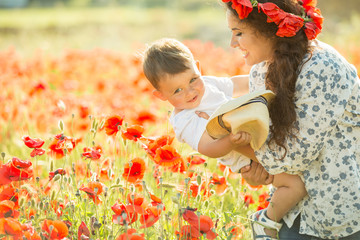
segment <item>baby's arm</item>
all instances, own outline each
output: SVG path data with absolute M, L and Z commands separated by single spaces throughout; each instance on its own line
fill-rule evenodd
M 238 97 L 243 95 L 249 93 L 249 75 L 239 75 L 229 78 L 232 80 L 233 84 L 233 97 Z
M 198 151 L 202 154 L 208 156 L 208 157 L 217 158 L 221 157 L 227 154 L 231 151 L 243 145 L 247 145 L 250 142 L 251 138 L 250 134 L 249 134 L 245 132 L 240 132 L 236 134 L 230 134 L 222 138 L 218 139 L 214 139 L 205 131 L 202 136 L 199 142 L 198 147 Z

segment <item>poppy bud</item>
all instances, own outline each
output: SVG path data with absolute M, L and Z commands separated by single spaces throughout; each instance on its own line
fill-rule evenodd
M 63 132 L 64 128 L 64 124 L 62 120 L 59 120 L 58 126 L 61 131 Z

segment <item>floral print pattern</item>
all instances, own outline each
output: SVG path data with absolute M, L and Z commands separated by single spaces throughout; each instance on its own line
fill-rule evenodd
M 290 228 L 298 213 L 301 213 L 300 233 L 327 239 L 333 239 L 350 235 L 360 231 L 360 81 L 355 68 L 350 64 L 333 48 L 323 43 L 317 41 L 311 56 L 307 55 L 304 59 L 309 60 L 302 66 L 296 85 L 295 101 L 297 117 L 295 126 L 298 131 L 297 137 L 289 137 L 286 142 L 287 152 L 283 160 L 279 160 L 284 151 L 277 147 L 270 149 L 266 143 L 255 155 L 270 174 L 277 174 L 282 172 L 301 175 L 309 195 L 288 213 L 284 220 Z M 264 62 L 253 66 L 250 75 L 250 91 L 265 89 L 265 77 L 268 66 Z

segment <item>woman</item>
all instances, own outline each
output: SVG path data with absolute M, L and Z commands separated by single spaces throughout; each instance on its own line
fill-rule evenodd
M 270 89 L 277 95 L 269 107 L 271 120 L 270 133 L 266 144 L 259 150 L 254 153 L 261 165 L 254 163 L 250 166 L 242 169 L 242 176 L 251 184 L 263 184 L 271 181 L 264 169 L 271 174 L 287 173 L 300 175 L 305 184 L 308 195 L 282 219 L 286 222 L 279 232 L 280 239 L 318 239 L 360 239 L 360 89 L 360 82 L 355 68 L 350 64 L 333 48 L 316 40 L 317 34 L 321 31 L 322 19 L 320 12 L 315 6 L 315 1 L 309 0 L 296 1 L 290 0 L 222 0 L 226 4 L 228 25 L 232 33 L 231 46 L 242 50 L 246 63 L 252 66 L 250 74 L 250 91 Z M 255 232 L 255 239 L 266 239 L 270 236 L 257 237 Z

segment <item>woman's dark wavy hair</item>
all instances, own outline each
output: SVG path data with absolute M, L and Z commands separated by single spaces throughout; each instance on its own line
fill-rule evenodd
M 306 53 L 310 52 L 309 42 L 303 29 L 299 30 L 295 36 L 291 37 L 279 37 L 275 35 L 279 27 L 274 23 L 267 23 L 267 16 L 261 11 L 254 8 L 247 18 L 240 20 L 237 13 L 231 6 L 231 2 L 226 3 L 227 9 L 231 11 L 241 22 L 256 30 L 256 33 L 272 40 L 274 48 L 274 57 L 269 65 L 266 77 L 266 88 L 271 90 L 277 95 L 269 106 L 269 113 L 272 123 L 270 127 L 270 136 L 269 147 L 274 143 L 284 149 L 285 153 L 281 159 L 285 157 L 287 150 L 285 146 L 285 140 L 287 136 L 293 136 L 296 129 L 294 125 L 296 117 L 294 98 L 295 92 L 295 85 Z M 259 3 L 271 2 L 276 4 L 283 11 L 301 16 L 301 7 L 295 0 L 258 0 Z

